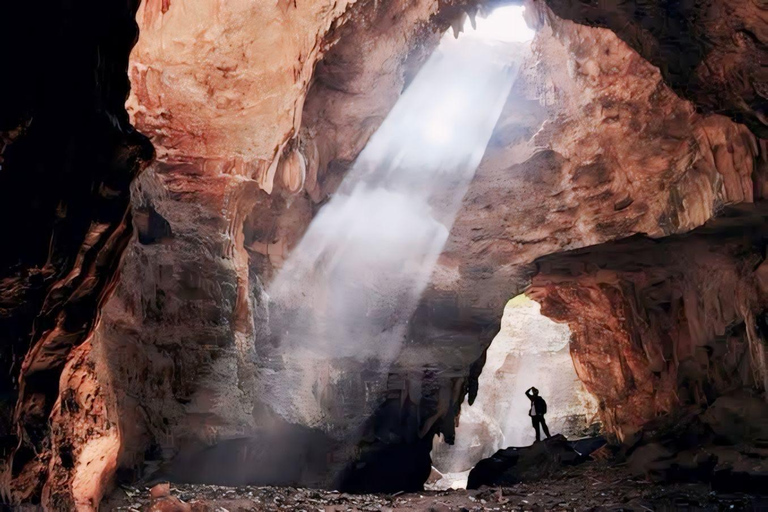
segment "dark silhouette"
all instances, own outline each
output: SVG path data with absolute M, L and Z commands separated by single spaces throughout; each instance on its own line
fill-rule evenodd
M 536 441 L 540 441 L 540 425 L 543 430 L 547 438 L 551 437 L 549 430 L 544 417 L 547 411 L 547 406 L 546 402 L 539 394 L 538 389 L 531 387 L 525 393 L 531 402 L 531 407 L 529 411 L 529 415 L 536 433 Z

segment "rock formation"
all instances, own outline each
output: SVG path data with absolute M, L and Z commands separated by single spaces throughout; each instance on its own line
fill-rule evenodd
M 507 108 L 469 190 L 422 305 L 412 324 L 412 343 L 401 358 L 404 371 L 419 384 L 392 384 L 404 388 L 393 401 L 410 405 L 413 416 L 428 417 L 433 430 L 442 432 L 450 442 L 454 436 L 452 420 L 466 392 L 471 405 L 487 348 L 498 324 L 498 314 L 509 297 L 525 290 L 537 268 L 531 263 L 542 256 L 637 235 L 659 238 L 695 229 L 730 205 L 762 200 L 765 183 L 765 144 L 746 128 L 721 115 L 697 113 L 696 105 L 679 97 L 665 82 L 660 72 L 609 30 L 586 27 L 558 18 L 540 2 L 529 10 L 530 21 L 539 28 L 527 72 L 513 88 Z M 412 362 L 441 361 L 438 372 L 419 371 Z M 428 397 L 411 399 L 405 390 L 440 388 Z
M 287 423 L 270 411 L 270 397 L 257 394 L 258 344 L 269 338 L 267 285 L 445 30 L 476 14 L 477 2 L 434 0 L 394 2 L 147 0 L 141 3 L 58 3 L 41 13 L 22 3 L 2 7 L 0 34 L 10 52 L 0 96 L 0 239 L 9 242 L 0 259 L 2 495 L 8 502 L 41 502 L 52 508 L 95 508 L 110 483 L 153 475 L 225 483 L 264 480 L 259 464 L 287 464 L 278 483 L 341 485 L 353 490 L 418 489 L 428 476 L 433 435 L 452 441 L 461 408 L 474 402 L 487 348 L 497 330 L 505 302 L 527 288 L 547 316 L 570 325 L 576 373 L 599 402 L 608 433 L 625 442 L 678 406 L 705 407 L 743 388 L 764 401 L 766 381 L 765 257 L 763 200 L 766 192 L 766 64 L 768 29 L 765 9 L 753 0 L 693 2 L 672 9 L 663 2 L 527 1 L 527 19 L 538 32 L 409 330 L 402 353 L 387 373 L 387 383 L 351 457 L 318 431 Z M 307 460 L 303 472 L 281 457 L 288 448 Z
M 520 448 L 512 447 L 497 451 L 493 456 L 479 461 L 470 473 L 467 485 L 467 489 L 477 489 L 484 485 L 489 486 L 511 486 L 520 482 L 529 481 L 535 481 L 554 474 L 564 465 L 575 465 L 586 460 L 586 456 L 579 453 L 572 447 L 563 435 L 558 434 L 550 438 L 526 447 Z
M 548 0 L 547 4 L 558 16 L 584 24 L 609 28 L 653 65 L 658 67 L 666 83 L 680 95 L 692 101 L 703 111 L 724 114 L 747 126 L 758 136 L 764 138 L 768 135 L 768 92 L 765 87 L 768 77 L 768 36 L 765 7 L 761 2 L 750 0 L 738 0 L 727 2 L 698 2 L 670 5 L 663 2 L 617 1 L 586 3 L 573 0 Z
M 76 506 L 98 503 L 115 467 L 109 456 L 118 449 L 117 432 L 104 413 L 102 394 L 89 358 L 91 333 L 100 320 L 100 310 L 116 283 L 115 279 L 122 252 L 131 239 L 129 185 L 152 156 L 152 144 L 130 126 L 124 106 L 129 87 L 127 75 L 128 54 L 138 32 L 134 18 L 137 2 L 50 2 L 44 7 L 22 3 L 5 4 L 0 15 L 2 45 L 9 49 L 2 65 L 5 78 L 0 89 L 0 234 L 5 242 L 0 255 L 0 451 L 0 494 L 5 502 L 44 501 L 53 508 Z M 112 466 L 105 478 L 102 461 Z
M 530 293 L 541 302 L 543 312 L 551 318 L 569 323 L 573 333 L 571 352 L 578 375 L 587 388 L 598 397 L 608 429 L 622 440 L 630 439 L 640 427 L 662 415 L 672 413 L 682 405 L 706 406 L 735 389 L 763 390 L 768 382 L 766 351 L 764 340 L 766 295 L 764 276 L 764 214 L 750 211 L 728 213 L 689 234 L 659 240 L 633 239 L 543 258 Z

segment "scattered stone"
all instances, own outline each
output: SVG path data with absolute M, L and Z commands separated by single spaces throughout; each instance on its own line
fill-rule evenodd
M 160 483 L 154 486 L 150 490 L 150 498 L 154 500 L 170 496 L 170 483 L 166 482 L 164 483 Z
M 153 486 L 150 490 L 150 505 L 148 509 L 149 512 L 192 512 L 192 508 L 189 504 L 185 503 L 178 498 L 171 495 L 170 485 L 167 481 Z
M 746 443 L 752 443 L 768 445 L 768 404 L 764 399 L 742 392 L 732 395 L 719 397 L 703 414 L 702 419 L 714 432 L 720 439 L 731 444 Z
M 465 512 L 494 511 L 506 512 L 527 510 L 614 511 L 681 510 L 768 510 L 768 498 L 728 491 L 722 492 L 705 483 L 674 483 L 661 485 L 636 479 L 627 464 L 602 461 L 588 461 L 576 466 L 562 466 L 552 475 L 533 482 L 525 482 L 503 487 L 486 487 L 476 490 L 425 491 L 418 493 L 403 493 L 395 497 L 385 494 L 344 494 L 316 489 L 248 486 L 230 487 L 196 484 L 181 484 L 155 489 L 154 494 L 161 497 L 153 499 L 150 488 L 121 487 L 117 489 L 102 504 L 99 510 L 127 512 L 151 511 L 232 512 L 392 512 L 461 511 Z M 187 503 L 172 500 L 182 496 Z

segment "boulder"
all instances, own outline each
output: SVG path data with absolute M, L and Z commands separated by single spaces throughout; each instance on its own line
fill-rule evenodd
M 668 419 L 646 427 L 636 435 L 631 446 L 625 446 L 628 467 L 635 476 L 658 482 L 702 481 L 711 483 L 713 489 L 723 492 L 765 493 L 768 488 L 768 449 L 761 447 L 766 441 L 766 423 L 768 407 L 762 400 L 747 393 L 740 392 L 718 398 L 705 412 L 695 408 L 680 412 L 671 424 Z
M 722 441 L 734 444 L 745 442 L 768 446 L 768 404 L 763 399 L 741 392 L 740 393 L 719 397 L 705 412 L 702 419 Z
M 534 481 L 551 475 L 566 465 L 574 465 L 587 460 L 588 456 L 581 454 L 574 449 L 569 441 L 562 435 L 556 435 L 550 438 L 526 447 L 511 447 L 498 451 L 492 456 L 479 462 L 470 472 L 467 485 L 467 489 L 478 489 L 481 485 L 494 486 L 507 486 L 516 484 L 521 482 Z
M 150 489 L 150 496 L 151 500 L 148 508 L 148 512 L 190 512 L 192 509 L 190 505 L 182 501 L 170 493 L 170 484 L 167 482 L 157 484 Z

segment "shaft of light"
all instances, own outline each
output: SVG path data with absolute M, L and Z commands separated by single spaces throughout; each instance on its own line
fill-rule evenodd
M 446 36 L 367 145 L 335 195 L 318 214 L 268 290 L 269 300 L 269 326 L 274 344 L 258 344 L 262 359 L 271 362 L 262 372 L 261 384 L 275 411 L 290 422 L 318 428 L 338 439 L 346 438 L 375 408 L 386 385 L 387 370 L 399 353 L 411 318 L 445 242 L 463 197 L 486 148 L 517 72 L 510 44 L 487 38 Z

